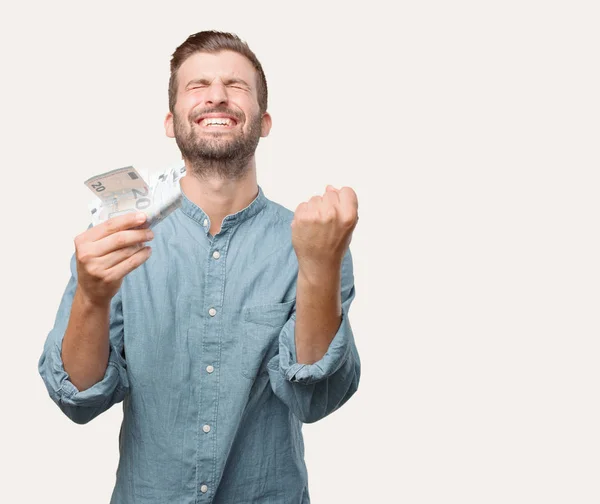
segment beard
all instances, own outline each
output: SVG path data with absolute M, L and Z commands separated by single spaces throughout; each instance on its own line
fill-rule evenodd
M 214 176 L 229 180 L 237 180 L 243 178 L 249 166 L 249 162 L 254 155 L 261 136 L 261 114 L 249 118 L 248 129 L 246 133 L 240 130 L 233 133 L 225 132 L 201 132 L 195 120 L 191 120 L 188 128 L 182 118 L 174 114 L 174 133 L 176 142 L 193 175 L 203 178 Z M 233 116 L 237 121 L 236 128 L 244 117 L 239 113 L 235 113 L 231 110 L 219 109 L 202 110 L 202 113 L 224 113 Z M 197 118 L 202 114 L 196 114 Z

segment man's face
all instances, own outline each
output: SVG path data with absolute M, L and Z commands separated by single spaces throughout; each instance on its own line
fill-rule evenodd
M 177 73 L 177 99 L 173 113 L 168 113 L 165 122 L 166 135 L 175 138 L 184 158 L 194 163 L 219 161 L 226 162 L 244 160 L 253 155 L 260 137 L 268 135 L 272 121 L 267 113 L 261 115 L 257 95 L 257 74 L 251 63 L 243 56 L 230 50 L 217 53 L 195 53 L 183 62 Z

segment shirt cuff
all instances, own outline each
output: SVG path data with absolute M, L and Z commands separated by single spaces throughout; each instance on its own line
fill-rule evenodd
M 352 332 L 347 314 L 342 308 L 342 321 L 324 356 L 314 364 L 301 364 L 297 362 L 295 342 L 295 325 L 296 317 L 294 312 L 290 323 L 283 328 L 280 338 L 280 362 L 281 368 L 287 380 L 293 383 L 299 383 L 308 385 L 325 380 L 334 374 L 347 360 L 351 351 Z
M 96 407 L 101 406 L 111 399 L 117 389 L 127 389 L 127 377 L 125 360 L 111 344 L 109 352 L 109 359 L 104 376 L 101 381 L 81 392 L 70 380 L 68 375 L 65 371 L 61 355 L 61 349 L 53 344 L 50 350 L 40 361 L 39 368 L 50 395 L 56 403 L 78 407 Z M 44 362 L 47 358 L 51 362 Z

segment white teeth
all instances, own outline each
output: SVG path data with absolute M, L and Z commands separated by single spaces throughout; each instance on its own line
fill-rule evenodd
M 228 126 L 232 124 L 232 123 L 231 119 L 227 118 L 207 118 L 202 120 L 201 124 L 205 126 L 218 125 Z

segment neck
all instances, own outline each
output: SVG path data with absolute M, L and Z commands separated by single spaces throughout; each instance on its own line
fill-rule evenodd
M 192 166 L 186 159 L 186 176 L 181 179 L 181 189 L 187 198 L 202 209 L 209 217 L 211 223 L 210 233 L 213 237 L 220 231 L 222 222 L 224 218 L 245 208 L 256 198 L 258 191 L 255 162 L 253 157 L 247 164 L 244 170 L 239 170 L 239 175 L 235 177 L 227 177 L 210 167 L 203 167 L 199 171 L 198 166 Z

